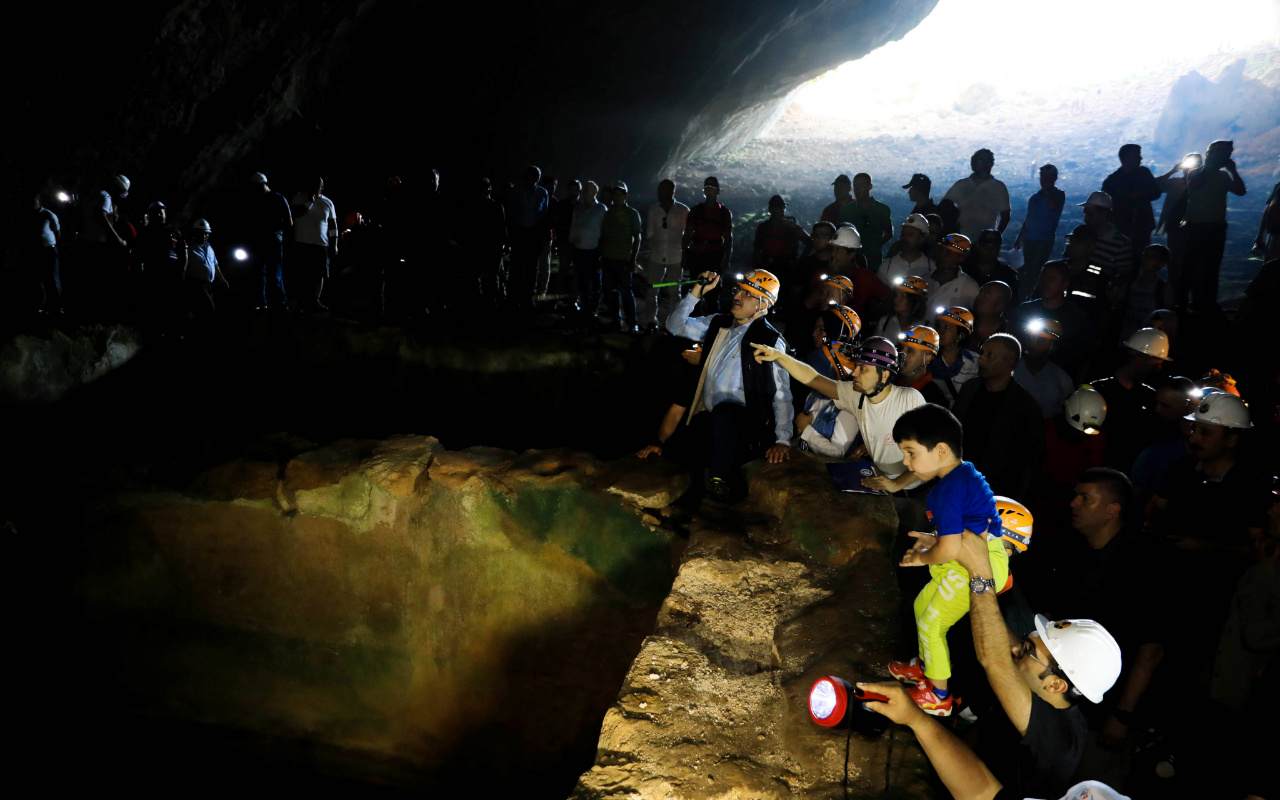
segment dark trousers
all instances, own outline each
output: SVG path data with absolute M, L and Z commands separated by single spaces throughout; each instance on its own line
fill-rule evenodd
M 618 321 L 620 312 L 622 326 L 628 330 L 636 324 L 636 307 L 635 298 L 632 288 L 632 266 L 630 261 L 611 259 L 601 259 L 602 293 L 606 309 L 606 315 L 610 323 Z
M 580 310 L 586 314 L 595 315 L 598 310 L 602 291 L 600 261 L 598 248 L 586 250 L 575 248 L 573 259 L 577 272 L 578 277 Z
M 37 281 L 39 294 L 35 297 L 39 302 L 39 309 L 52 313 L 58 312 L 62 306 L 62 292 L 59 268 L 58 252 L 56 246 L 42 246 L 31 251 L 31 264 Z
M 742 434 L 747 428 L 747 406 L 721 402 L 710 413 L 711 437 L 711 446 L 709 472 L 712 478 L 730 479 L 736 477 L 737 469 L 747 462 L 759 456 L 764 452 L 759 446 L 747 441 Z
M 264 238 L 257 246 L 255 254 L 260 262 L 262 281 L 262 290 L 259 304 L 264 307 L 283 308 L 286 302 L 286 296 L 283 277 L 283 234 L 278 232 Z
M 1227 222 L 1217 223 L 1189 223 L 1184 226 L 1183 258 L 1179 274 L 1180 285 L 1174 285 L 1175 303 L 1185 303 L 1187 296 L 1197 305 L 1210 306 L 1216 302 L 1219 282 L 1219 273 L 1226 242 Z
M 1014 287 L 1015 293 L 1025 298 L 1032 296 L 1041 269 L 1044 263 L 1049 260 L 1054 245 L 1054 241 L 1041 241 L 1025 240 L 1023 244 L 1024 264 L 1020 272 L 1018 287 Z
M 518 308 L 530 308 L 533 300 L 539 260 L 546 237 L 546 231 L 539 229 L 525 229 L 512 226 L 510 231 L 511 255 L 507 286 L 507 297 Z

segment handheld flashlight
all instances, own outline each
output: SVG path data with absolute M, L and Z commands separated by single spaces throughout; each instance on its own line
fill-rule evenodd
M 861 716 L 853 716 L 849 714 L 851 696 L 858 708 L 883 721 L 887 728 L 887 719 L 875 712 L 865 708 L 862 703 L 869 700 L 887 701 L 888 697 L 875 692 L 865 690 L 837 677 L 827 676 L 816 680 L 809 693 L 809 709 L 812 720 L 820 726 L 835 728 L 846 722 L 852 725 L 865 721 L 857 727 L 876 727 L 876 722 Z

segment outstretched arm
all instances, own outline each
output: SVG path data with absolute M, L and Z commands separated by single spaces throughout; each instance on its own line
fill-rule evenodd
M 780 350 L 766 345 L 754 344 L 756 363 L 775 362 L 785 370 L 793 378 L 807 387 L 819 392 L 832 399 L 837 399 L 838 395 L 837 383 L 832 380 L 821 375 L 810 366 L 789 356 Z

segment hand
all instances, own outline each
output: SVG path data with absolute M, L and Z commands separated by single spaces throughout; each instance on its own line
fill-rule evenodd
M 709 291 L 715 288 L 719 282 L 719 274 L 709 271 L 701 273 L 698 277 L 707 281 L 706 285 L 696 284 L 692 287 L 690 293 L 694 296 L 700 299 Z
M 1230 172 L 1235 173 L 1237 169 L 1234 159 L 1228 159 L 1225 165 Z
M 869 456 L 869 452 L 865 444 L 866 443 L 860 443 L 850 454 L 850 458 L 859 459 L 867 458 Z
M 660 445 L 652 444 L 646 446 L 636 453 L 636 457 L 642 459 L 647 457 L 650 455 L 662 455 L 663 449 Z
M 961 532 L 961 551 L 955 560 L 973 577 L 991 577 L 990 556 L 985 539 L 981 536 L 967 532 Z
M 937 537 L 930 533 L 911 531 L 908 535 L 916 539 L 913 547 L 906 552 L 900 562 L 900 566 L 906 567 L 915 566 L 922 566 L 926 564 L 922 559 L 924 553 L 931 549 L 936 542 Z
M 123 248 L 129 246 L 124 238 L 117 236 L 117 242 L 119 246 Z
M 759 344 L 753 344 L 755 361 L 759 364 L 775 361 L 784 355 L 782 351 L 767 345 Z
M 803 412 L 796 413 L 795 422 L 796 433 L 803 433 L 803 431 L 812 425 L 813 415 Z
M 769 463 L 774 464 L 781 463 L 789 459 L 791 450 L 789 444 L 778 443 L 770 447 L 766 452 L 766 458 Z
M 894 481 L 884 476 L 876 476 L 862 479 L 862 485 L 866 488 L 880 491 L 891 492 L 896 491 L 896 486 Z
M 1104 749 L 1115 751 L 1119 750 L 1124 746 L 1128 733 L 1128 726 L 1120 721 L 1114 716 L 1108 716 L 1097 738 L 1098 745 Z
M 682 351 L 682 358 L 690 364 L 696 366 L 700 365 L 703 351 L 694 349 Z
M 895 680 L 877 683 L 856 682 L 855 686 L 886 696 L 888 701 L 868 700 L 864 702 L 865 707 L 886 717 L 896 724 L 911 725 L 927 718 L 926 714 L 912 699 L 903 685 Z

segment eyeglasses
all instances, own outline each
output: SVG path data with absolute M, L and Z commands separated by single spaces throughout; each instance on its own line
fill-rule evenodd
M 1050 674 L 1069 680 L 1056 664 L 1043 662 L 1035 655 L 1037 648 L 1029 635 L 1024 635 L 1021 640 L 1021 645 L 1018 652 L 1018 658 L 1029 657 L 1045 668 L 1043 672 L 1038 675 L 1038 679 L 1042 680 Z

